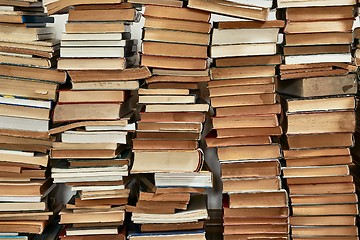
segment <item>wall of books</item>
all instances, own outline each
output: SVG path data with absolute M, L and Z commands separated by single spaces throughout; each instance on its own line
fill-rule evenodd
M 358 67 L 360 63 L 360 28 L 356 27 L 359 4 L 356 0 L 84 0 L 0 0 L 0 239 L 9 240 L 256 240 L 358 240 L 358 191 L 360 174 L 360 118 L 358 104 Z M 54 22 L 60 18 L 67 21 Z

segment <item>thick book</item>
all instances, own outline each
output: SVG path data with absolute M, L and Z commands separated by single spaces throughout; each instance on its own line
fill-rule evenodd
M 268 17 L 269 12 L 268 8 L 259 7 L 255 6 L 242 4 L 230 1 L 224 0 L 215 1 L 211 0 L 212 1 L 202 0 L 190 0 L 187 7 L 191 8 L 217 13 L 234 17 L 249 19 L 261 21 L 266 21 Z
M 278 81 L 278 92 L 294 96 L 301 97 L 311 97 L 322 96 L 335 95 L 356 94 L 357 90 L 357 78 L 355 74 L 350 74 L 343 76 L 316 77 L 295 79 L 286 81 Z

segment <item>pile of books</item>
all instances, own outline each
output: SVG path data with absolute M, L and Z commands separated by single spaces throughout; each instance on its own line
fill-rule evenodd
M 286 26 L 284 32 L 285 38 L 285 42 L 283 50 L 284 54 L 285 64 L 280 67 L 281 82 L 279 80 L 279 87 L 278 91 L 285 94 L 293 94 L 300 95 L 304 97 L 312 95 L 310 84 L 314 89 L 321 88 L 322 95 L 329 95 L 333 89 L 339 90 L 334 94 L 354 94 L 354 88 L 350 87 L 342 90 L 341 85 L 352 81 L 354 77 L 346 75 L 350 72 L 357 70 L 348 65 L 352 62 L 351 49 L 351 45 L 353 41 L 352 32 L 352 28 L 354 20 L 354 1 L 342 2 L 341 6 L 337 3 L 325 3 L 319 6 L 317 2 L 295 3 L 289 3 L 289 8 L 279 9 L 283 19 L 286 19 Z M 299 92 L 301 88 L 305 92 Z M 331 85 L 330 89 L 326 88 Z
M 139 80 L 150 76 L 150 71 L 145 67 L 124 68 L 129 65 L 124 62 L 136 62 L 137 50 L 136 41 L 130 39 L 130 26 L 133 21 L 137 21 L 140 12 L 131 4 L 115 4 L 101 5 L 100 1 L 96 4 L 78 5 L 69 11 L 69 21 L 66 25 L 66 32 L 63 36 L 61 43 L 61 57 L 59 61 L 61 69 L 66 70 L 71 79 L 72 89 L 60 89 L 58 102 L 54 110 L 53 117 L 54 128 L 49 131 L 58 138 L 53 144 L 50 157 L 56 162 L 51 172 L 55 183 L 64 183 L 71 188 L 74 194 L 60 214 L 60 223 L 66 225 L 66 230 L 61 238 L 76 239 L 80 236 L 84 239 L 94 239 L 103 238 L 124 239 L 127 230 L 123 227 L 125 219 L 125 206 L 128 202 L 130 189 L 127 189 L 129 168 L 132 160 L 131 141 L 135 131 L 136 109 L 136 98 L 133 91 L 139 87 Z
M 209 41 L 210 23 L 210 14 L 205 12 L 183 8 L 149 5 L 144 8 L 145 24 L 141 64 L 152 68 L 153 76 L 147 79 L 144 88 L 139 89 L 139 99 L 140 119 L 137 124 L 137 135 L 133 145 L 134 163 L 131 170 L 131 174 L 151 173 L 146 179 L 142 178 L 140 186 L 140 192 L 135 206 L 129 206 L 128 210 L 132 212 L 132 221 L 140 227 L 129 236 L 131 240 L 147 238 L 151 236 L 158 238 L 172 238 L 205 239 L 204 221 L 208 216 L 206 205 L 205 189 L 212 186 L 212 174 L 204 167 L 204 155 L 199 145 L 206 116 L 209 106 L 206 102 L 200 100 L 199 83 L 209 81 L 209 72 L 207 68 L 207 48 Z
M 34 234 L 41 234 L 52 218 L 55 202 L 49 195 L 55 186 L 49 176 L 48 171 L 49 162 L 48 151 L 51 147 L 52 141 L 48 136 L 50 114 L 52 102 L 56 100 L 56 91 L 59 83 L 64 83 L 66 79 L 65 74 L 50 68 L 56 66 L 53 61 L 58 53 L 58 41 L 54 40 L 53 29 L 45 26 L 49 22 L 53 22 L 53 18 L 47 16 L 44 12 L 41 1 L 7 1 L 0 3 L 0 126 L 0 230 L 2 239 L 26 239 Z
M 269 238 L 274 237 L 285 238 L 289 235 L 288 218 L 288 204 L 286 191 L 282 190 L 280 164 L 279 160 L 281 153 L 278 139 L 282 132 L 277 116 L 282 110 L 276 99 L 275 86 L 275 66 L 281 63 L 281 57 L 277 54 L 278 30 L 284 26 L 284 22 L 275 20 L 261 23 L 252 21 L 236 21 L 228 22 L 224 21 L 216 22 L 213 32 L 210 52 L 213 59 L 214 66 L 211 70 L 211 80 L 208 86 L 210 94 L 211 104 L 215 111 L 215 115 L 212 119 L 213 129 L 206 139 L 207 147 L 216 147 L 221 166 L 223 187 L 224 223 L 224 239 L 243 239 L 260 237 Z
M 353 160 L 350 154 L 350 148 L 354 145 L 355 113 L 356 102 L 354 96 L 349 94 L 355 94 L 357 90 L 357 75 L 348 72 L 352 70 L 350 49 L 352 41 L 352 32 L 354 1 L 335 2 L 331 1 L 322 4 L 318 1 L 292 3 L 282 0 L 278 5 L 287 8 L 282 10 L 287 21 L 285 29 L 285 44 L 284 48 L 285 64 L 281 66 L 280 92 L 289 95 L 282 95 L 283 108 L 286 115 L 284 119 L 284 125 L 286 129 L 286 140 L 283 145 L 286 165 L 282 170 L 289 190 L 292 212 L 292 216 L 290 222 L 293 239 L 316 238 L 349 239 L 358 239 L 358 234 L 355 217 L 358 213 L 358 208 L 355 183 L 350 171 L 353 167 Z
M 130 24 L 139 20 L 141 14 L 131 3 L 111 4 L 106 5 L 100 1 L 96 4 L 78 5 L 69 11 L 68 21 L 66 25 L 66 31 L 61 38 L 61 43 L 60 58 L 58 62 L 58 68 L 62 70 L 122 70 L 136 63 L 137 55 L 137 41 L 131 39 Z

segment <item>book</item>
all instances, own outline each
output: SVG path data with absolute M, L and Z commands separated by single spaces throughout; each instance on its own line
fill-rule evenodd
M 266 21 L 268 16 L 268 9 L 260 7 L 242 4 L 230 1 L 223 0 L 219 1 L 214 1 L 194 0 L 190 0 L 188 6 L 190 8 L 198 9 L 211 12 L 215 12 L 221 14 L 236 17 L 257 20 L 262 21 Z

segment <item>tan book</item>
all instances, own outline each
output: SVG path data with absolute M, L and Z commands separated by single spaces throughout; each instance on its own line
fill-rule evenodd
M 47 69 L 33 68 L 21 66 L 3 65 L 5 64 L 1 65 L 0 66 L 0 71 L 3 73 L 1 74 L 10 77 L 28 79 L 56 83 L 60 84 L 61 83 L 65 83 L 66 79 L 66 74 L 63 72 L 58 71 L 53 69 Z
M 340 183 L 353 182 L 353 176 L 349 175 L 342 175 L 338 176 L 329 176 L 311 177 L 287 178 L 286 181 L 288 185 L 294 185 L 313 184 L 317 184 L 336 183 Z
M 201 136 L 200 137 L 200 133 L 186 132 L 171 132 L 173 131 L 166 132 L 155 132 L 141 131 L 137 131 L 136 134 L 137 137 L 143 139 L 152 140 L 156 139 L 179 140 L 200 140 Z
M 316 166 L 337 165 L 345 165 L 353 163 L 353 159 L 350 155 L 344 156 L 335 156 L 315 157 L 295 158 L 286 158 L 286 163 L 287 167 L 295 167 Z
M 187 20 L 164 19 L 162 19 L 150 17 L 146 17 L 145 20 L 144 27 L 146 28 L 157 29 L 161 29 L 172 30 L 189 32 L 202 33 L 210 33 L 211 27 L 210 23 L 189 21 Z
M 291 150 L 283 150 L 284 157 L 285 159 L 290 158 L 316 157 L 335 156 L 350 155 L 350 149 L 348 148 L 332 148 L 334 149 L 328 148 L 324 148 L 326 149 L 311 149 Z
M 270 93 L 274 93 L 275 91 L 275 85 L 273 84 L 266 84 L 262 85 L 258 84 L 260 85 L 251 85 L 239 86 L 219 87 L 214 88 L 210 87 L 209 90 L 210 94 L 210 98 L 215 97 L 227 96 L 238 95 L 255 94 Z
M 285 98 L 283 102 L 287 113 L 303 112 L 312 111 L 327 111 L 346 110 L 355 109 L 356 103 L 354 96 L 335 96 L 337 97 L 314 98 Z
M 237 146 L 258 145 L 267 145 L 272 143 L 270 137 L 264 136 L 259 136 L 257 137 L 239 137 L 225 138 L 207 137 L 205 138 L 206 144 L 208 148 L 220 147 L 233 146 Z
M 246 106 L 232 107 L 228 107 L 216 108 L 216 117 L 236 116 L 251 115 L 259 115 L 263 114 L 265 115 L 276 114 L 280 114 L 281 112 L 281 105 L 279 104 L 273 104 L 271 105 L 262 105 Z
M 129 113 L 128 109 L 124 109 L 126 103 L 98 103 L 94 104 L 86 103 L 78 103 L 74 104 L 68 103 L 66 104 L 59 104 L 55 107 L 53 115 L 53 121 L 56 122 L 79 121 L 82 120 L 84 121 L 89 120 L 118 120 L 124 115 Z
M 147 28 L 143 33 L 144 35 L 143 40 L 146 41 L 162 42 L 177 43 L 190 44 L 197 45 L 201 45 L 205 46 L 209 45 L 210 41 L 210 35 L 206 33 L 202 33 L 183 31 L 179 31 L 163 29 L 155 29 Z
M 220 68 L 212 68 L 211 71 L 211 76 L 212 80 L 227 79 L 249 78 L 254 77 L 271 77 L 275 76 L 275 70 L 274 66 L 250 66 L 246 67 L 242 67 Z
M 254 77 L 250 77 L 252 78 L 246 78 L 224 79 L 212 81 L 208 82 L 208 87 L 211 88 L 224 87 L 237 86 L 256 85 L 273 84 L 275 81 L 276 80 L 272 77 L 258 77 L 260 78 Z
M 305 195 L 301 196 L 301 195 L 291 197 L 291 201 L 293 205 L 302 205 L 309 204 L 313 205 L 320 204 L 328 204 L 357 203 L 358 199 L 356 194 L 355 193 L 353 194 L 336 194 L 316 195 Z
M 286 46 L 312 45 L 341 44 L 351 44 L 352 42 L 352 33 L 342 32 L 338 32 L 340 33 L 315 33 L 293 34 L 286 34 L 285 36 Z
M 95 70 L 90 72 L 88 71 L 68 71 L 69 76 L 70 75 L 72 83 L 73 82 L 78 82 L 111 81 L 125 81 L 142 79 L 151 77 L 151 73 L 147 67 L 140 67 L 136 68 L 130 68 L 123 70 Z
M 16 233 L 24 233 L 24 232 L 32 234 L 42 234 L 46 226 L 47 221 L 1 221 L 0 224 L 0 231 L 4 232 L 8 231 Z
M 64 91 L 59 91 L 59 95 L 58 100 L 59 103 L 72 103 L 99 102 L 124 102 L 125 100 L 126 95 L 124 91 L 82 91 L 70 90 L 72 91 L 62 90 Z
M 256 217 L 248 218 L 242 218 L 241 216 L 239 217 L 235 217 L 229 218 L 225 217 L 223 220 L 224 225 L 235 225 L 240 226 L 238 225 L 257 224 L 270 224 L 268 225 L 275 224 L 284 224 L 288 223 L 288 219 L 286 218 L 262 218 L 261 216 L 257 218 Z
M 289 215 L 289 211 L 288 207 L 270 207 L 272 208 L 267 207 L 263 208 L 259 207 L 260 208 L 224 208 L 224 217 L 236 217 L 243 216 L 244 218 L 248 217 L 250 218 L 257 217 L 261 217 L 265 218 L 269 217 L 274 218 L 287 218 Z
M 289 228 L 290 228 L 288 224 L 245 224 L 247 225 L 233 226 L 224 226 L 224 234 L 248 234 L 267 233 L 282 233 L 286 234 L 289 232 Z
M 266 177 L 264 178 L 272 177 L 280 175 L 280 163 L 276 160 L 262 161 L 240 162 L 230 163 L 225 163 L 221 165 L 222 169 L 222 179 L 243 178 L 255 178 Z
M 287 197 L 288 199 L 287 194 L 285 190 L 281 190 L 283 191 L 265 192 L 243 193 L 237 193 L 229 194 L 229 206 L 230 208 L 253 207 L 286 207 L 288 204 Z
M 276 49 L 276 44 L 275 42 L 273 43 L 259 43 L 253 44 L 249 43 L 243 44 L 221 45 L 212 45 L 210 48 L 210 57 L 213 58 L 222 58 L 231 57 L 242 56 L 247 57 L 245 56 L 262 55 L 275 55 L 277 50 Z
M 172 19 L 185 20 L 190 20 L 196 22 L 209 22 L 211 14 L 209 12 L 201 11 L 196 10 L 187 8 L 182 8 L 166 6 L 154 6 L 150 5 L 145 8 L 144 17 L 147 18 L 148 16 L 158 18 Z
M 354 19 L 349 19 L 345 20 L 328 20 L 324 21 L 308 22 L 291 22 L 291 21 L 287 23 L 284 31 L 289 34 L 298 33 L 315 33 L 336 32 L 351 32 L 352 30 L 353 23 Z
M 269 114 L 267 115 L 252 115 L 236 116 L 214 117 L 212 119 L 213 127 L 214 129 L 235 128 L 244 128 L 265 127 L 274 127 L 279 126 L 278 118 L 277 118 L 276 114 Z
M 142 43 L 142 53 L 146 55 L 147 55 L 174 57 L 198 58 L 207 59 L 207 46 L 193 45 L 173 43 L 153 42 L 147 42 L 147 41 Z
M 114 158 L 125 148 L 121 147 L 116 148 L 118 149 L 100 149 L 102 150 L 96 149 L 51 149 L 50 153 L 50 157 L 53 159 L 62 159 L 66 158 L 79 159 L 87 158 L 92 159 L 101 159 L 99 158 L 108 159 Z
M 326 54 L 345 53 L 349 53 L 350 51 L 350 45 L 322 45 L 320 46 L 292 46 L 284 47 L 284 55 L 286 56 L 293 55 L 298 55 L 317 54 Z
M 0 94 L 7 96 L 17 96 L 21 97 L 38 99 L 45 100 L 56 100 L 56 93 L 58 86 L 57 84 L 37 81 L 31 81 L 23 79 L 17 78 L 0 77 L 2 85 L 0 89 Z
M 218 58 L 214 60 L 217 67 L 234 67 L 243 66 L 262 65 L 278 65 L 282 63 L 281 59 L 281 55 L 272 55 L 268 56 L 264 55 L 266 56 L 256 56 L 238 57 Z
M 141 65 L 144 66 L 159 68 L 176 69 L 196 70 L 200 70 L 208 68 L 207 67 L 207 60 L 205 59 L 194 58 L 178 57 L 165 56 L 145 55 L 146 54 L 142 55 Z
M 196 0 L 190 0 L 187 7 L 202 10 L 210 12 L 222 14 L 234 17 L 244 18 L 262 21 L 266 21 L 267 20 L 269 9 L 265 8 L 258 7 L 245 5 L 225 0 L 216 1 Z
M 30 57 L 14 56 L 7 54 L 0 54 L 0 61 L 3 63 L 17 65 L 27 66 L 32 67 L 47 68 L 47 69 L 52 67 L 55 66 L 54 61 L 50 59 L 37 57 Z
M 213 108 L 224 107 L 247 106 L 258 105 L 271 105 L 276 103 L 276 94 L 272 93 L 268 93 L 270 94 L 255 94 L 243 95 L 233 96 L 215 97 L 211 98 L 211 103 Z
M 167 122 L 182 122 L 197 123 L 201 123 L 205 121 L 205 115 L 202 113 L 193 112 L 189 112 L 185 114 L 181 113 L 175 113 L 177 112 L 171 113 L 159 113 L 141 112 L 140 114 L 141 118 L 141 122 L 162 122 L 166 123 Z
M 0 183 L 0 189 L 1 195 L 6 196 L 42 196 L 43 192 L 44 194 L 48 188 L 52 185 L 52 182 L 48 179 L 46 180 L 32 180 L 28 182 Z
M 198 133 L 202 131 L 202 124 L 200 123 L 184 123 L 180 122 L 176 123 L 167 123 L 147 122 L 138 122 L 137 130 L 143 131 L 158 132 L 189 132 Z
M 318 225 L 319 226 L 323 225 L 327 226 L 326 225 L 330 226 L 336 223 L 336 225 L 355 225 L 356 223 L 356 217 L 352 216 L 298 216 L 290 217 L 290 224 L 294 226 L 306 226 L 311 225 L 309 226 L 314 226 Z
M 335 76 L 310 78 L 306 78 L 296 79 L 289 81 L 279 81 L 278 88 L 277 90 L 281 93 L 301 97 L 306 97 L 323 96 L 345 94 L 355 94 L 357 90 L 356 78 L 355 74 L 351 74 L 344 76 Z M 315 88 L 314 86 L 318 86 Z
M 250 178 L 228 179 L 222 179 L 223 185 L 223 193 L 241 192 L 258 191 L 276 191 L 281 189 L 281 181 L 279 177 L 275 177 L 271 178 Z
M 320 148 L 343 147 L 352 147 L 354 144 L 353 133 L 324 133 L 324 134 L 294 135 L 287 135 L 287 141 L 290 149 L 311 148 Z
M 94 61 L 94 59 L 88 58 L 79 58 L 75 59 L 69 58 L 61 58 L 59 59 L 58 60 L 58 69 L 61 70 L 123 70 L 125 69 L 127 65 L 126 63 L 126 59 L 122 58 L 99 58 Z
M 129 30 L 129 26 L 126 24 L 122 22 L 103 22 L 99 23 L 93 22 L 69 22 L 65 25 L 66 29 L 66 33 L 109 33 L 126 32 Z
M 328 133 L 346 133 L 355 131 L 355 111 L 337 111 L 335 112 L 329 112 L 309 113 L 305 113 L 287 114 L 287 134 L 305 134 Z
M 3 115 L 7 116 L 25 118 L 38 119 L 49 120 L 50 113 L 50 109 L 45 108 L 41 108 L 29 107 L 18 105 L 0 104 L 0 115 Z
M 131 170 L 132 173 L 140 173 L 163 172 L 180 172 L 178 171 L 187 172 L 194 172 L 198 171 L 202 168 L 203 160 L 203 155 L 201 151 L 197 150 L 193 150 L 179 151 L 181 150 L 173 151 L 175 150 L 169 151 L 138 151 L 134 151 L 134 162 L 133 166 Z
M 266 128 L 244 128 L 224 129 L 218 129 L 217 131 L 217 135 L 219 138 L 234 137 L 256 136 L 281 136 L 282 134 L 282 129 L 279 125 L 278 127 Z
M 337 166 L 332 166 L 310 167 L 305 167 L 289 168 L 287 167 L 283 168 L 283 172 L 284 178 L 288 178 L 315 177 L 339 176 L 349 175 L 350 171 L 349 166 L 345 165 L 341 165 Z
M 229 161 L 259 159 L 275 159 L 281 157 L 279 145 L 275 144 L 271 145 L 265 146 L 258 145 L 260 146 L 245 146 L 231 147 L 219 148 L 217 152 L 218 152 L 218 156 L 220 161 Z
M 330 6 L 330 5 L 325 7 L 321 7 L 301 8 L 303 7 L 287 8 L 286 11 L 286 19 L 292 21 L 308 21 L 331 20 L 341 20 L 351 18 L 353 17 L 353 13 L 354 7 L 352 6 Z
M 204 77 L 200 77 L 182 76 L 153 76 L 147 79 L 146 78 L 146 83 L 150 84 L 157 83 L 195 83 L 208 82 L 210 81 L 210 77 L 208 76 Z
M 331 183 L 329 184 L 322 184 L 302 185 L 291 185 L 290 184 L 289 191 L 290 196 L 294 195 L 315 194 L 335 194 L 350 193 L 354 193 L 355 191 L 355 187 L 354 183 Z
M 106 222 L 113 222 L 117 223 L 123 221 L 125 217 L 125 211 L 123 210 L 118 210 L 114 209 L 106 212 L 102 212 L 82 213 L 72 213 L 68 211 L 62 211 L 60 214 L 60 220 L 61 224 L 85 223 Z
M 275 240 L 285 240 L 290 238 L 289 234 L 279 233 L 261 233 L 257 234 L 232 234 L 224 235 L 223 238 L 225 240 L 247 240 L 250 238 L 252 238 L 258 240 L 269 238 L 271 238 Z
M 270 20 L 265 22 L 259 21 L 225 21 L 215 22 L 214 24 L 217 29 L 244 29 L 249 28 L 247 29 L 256 28 L 260 28 L 258 29 L 265 28 L 284 28 L 286 23 L 282 20 Z
M 85 21 L 136 21 L 138 17 L 138 15 L 136 9 L 103 9 L 89 10 L 85 10 L 71 9 L 69 12 L 69 19 L 67 19 L 71 22 L 78 21 L 78 22 Z
M 169 95 L 140 95 L 139 98 L 138 102 L 141 104 L 195 104 L 196 100 L 196 96 L 194 95 L 177 96 Z
M 194 140 L 157 140 L 153 139 L 149 140 L 137 138 L 133 140 L 133 149 L 136 150 L 194 150 L 198 148 L 198 141 Z
M 320 236 L 318 237 L 325 236 L 335 236 L 333 237 L 342 236 L 357 236 L 358 234 L 358 230 L 356 226 L 343 226 L 323 227 L 305 227 L 295 226 L 297 227 L 292 227 L 292 234 L 296 236 Z

